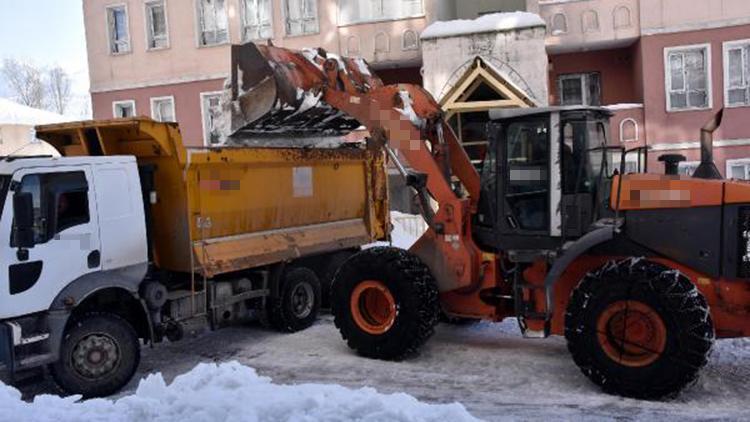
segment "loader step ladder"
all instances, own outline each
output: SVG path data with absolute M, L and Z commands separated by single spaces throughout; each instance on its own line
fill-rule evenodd
M 544 306 L 545 310 L 542 312 L 536 310 L 535 292 L 543 290 L 546 298 L 547 294 L 545 286 L 526 283 L 522 275 L 518 272 L 514 285 L 515 310 L 521 331 L 525 338 L 546 338 L 550 336 L 552 315 L 548 310 L 546 304 Z M 543 322 L 543 330 L 538 330 L 530 329 L 528 325 L 528 321 L 539 321 Z

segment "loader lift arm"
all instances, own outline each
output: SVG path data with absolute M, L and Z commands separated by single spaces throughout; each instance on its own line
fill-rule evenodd
M 430 267 L 441 291 L 476 291 L 481 283 L 479 259 L 481 252 L 471 237 L 471 217 L 476 210 L 480 192 L 480 177 L 452 130 L 446 123 L 440 106 L 429 93 L 419 86 L 402 84 L 386 86 L 372 73 L 364 60 L 338 57 L 320 49 L 297 51 L 249 43 L 232 48 L 231 107 L 232 122 L 229 139 L 247 136 L 264 136 L 270 133 L 297 134 L 301 136 L 342 135 L 362 125 L 370 132 L 369 149 L 391 148 L 404 158 L 417 175 L 426 180 L 426 189 L 439 206 L 428 231 L 412 250 Z M 454 178 L 460 182 L 466 193 L 465 197 L 452 187 Z

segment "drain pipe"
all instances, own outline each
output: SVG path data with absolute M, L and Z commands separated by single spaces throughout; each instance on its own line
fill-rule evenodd
M 693 174 L 693 177 L 705 179 L 723 179 L 713 160 L 713 133 L 720 127 L 723 117 L 723 107 L 714 117 L 705 124 L 701 130 L 701 138 L 700 142 L 701 154 L 701 160 L 700 164 Z

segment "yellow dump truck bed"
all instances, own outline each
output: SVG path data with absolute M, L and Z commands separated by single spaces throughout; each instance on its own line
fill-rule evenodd
M 154 195 L 150 195 L 152 251 L 155 265 L 161 269 L 183 272 L 196 272 L 209 276 L 267 265 L 296 257 L 358 246 L 386 237 L 388 220 L 387 185 L 382 153 L 356 148 L 320 149 L 270 148 L 185 148 L 177 124 L 156 122 L 143 118 L 91 121 L 37 127 L 37 136 L 52 144 L 63 156 L 98 155 L 134 155 L 142 168 L 154 168 Z

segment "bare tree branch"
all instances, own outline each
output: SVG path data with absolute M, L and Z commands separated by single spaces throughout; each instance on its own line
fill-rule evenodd
M 36 108 L 44 108 L 44 103 L 45 91 L 42 72 L 39 68 L 31 64 L 18 61 L 14 59 L 5 59 L 1 70 L 9 87 L 19 103 Z
M 47 73 L 47 88 L 48 98 L 51 109 L 59 114 L 65 114 L 72 98 L 71 91 L 71 79 L 67 73 L 61 67 L 57 66 L 50 69 Z

